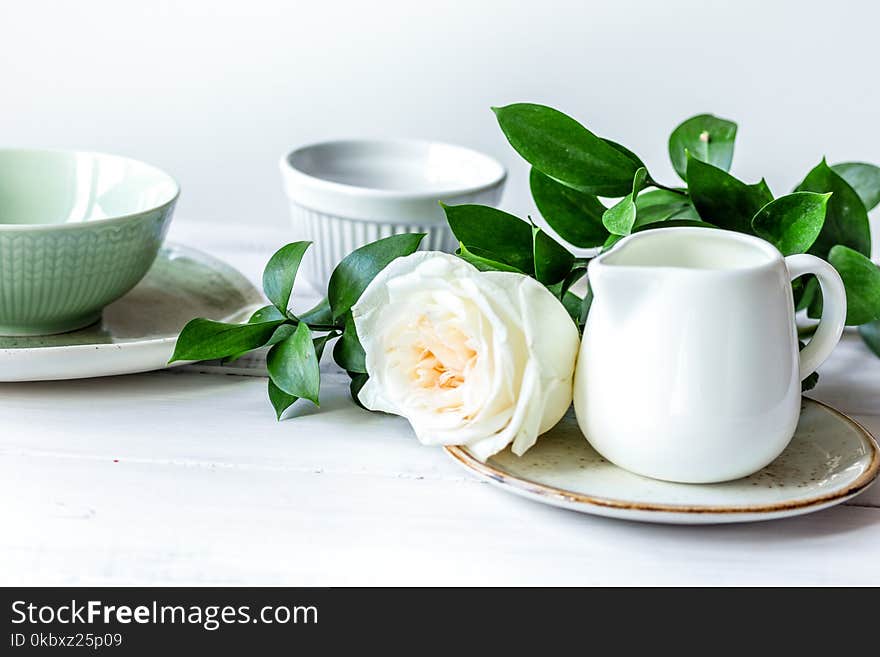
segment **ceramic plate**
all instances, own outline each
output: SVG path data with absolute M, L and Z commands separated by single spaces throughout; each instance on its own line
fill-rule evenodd
M 148 371 L 166 367 L 180 330 L 191 318 L 200 317 L 233 322 L 246 321 L 254 310 L 264 304 L 260 292 L 238 271 L 218 260 L 194 249 L 166 244 L 143 280 L 126 295 L 106 308 L 101 322 L 81 330 L 58 335 L 30 337 L 0 337 L 0 381 L 21 381 L 83 378 Z
M 681 524 L 706 524 L 759 521 L 804 514 L 838 504 L 856 495 L 873 482 L 880 468 L 880 450 L 871 435 L 852 419 L 819 402 L 804 397 L 800 420 L 795 436 L 783 454 L 767 467 L 750 477 L 719 484 L 676 484 L 642 477 L 628 472 L 603 459 L 585 440 L 573 415 L 569 414 L 522 457 L 515 456 L 508 449 L 482 463 L 461 447 L 447 447 L 449 454 L 480 477 L 512 493 L 544 503 L 586 513 L 638 521 Z

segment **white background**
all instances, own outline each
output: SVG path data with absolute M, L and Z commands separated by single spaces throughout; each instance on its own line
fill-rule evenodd
M 777 195 L 789 190 L 825 154 L 831 162 L 852 159 L 880 162 L 877 67 L 878 4 L 866 1 L 648 1 L 480 0 L 443 2 L 403 0 L 279 2 L 259 0 L 169 2 L 114 0 L 4 2 L 0 6 L 0 145 L 69 147 L 110 151 L 145 159 L 171 171 L 184 187 L 176 222 L 234 222 L 243 225 L 284 226 L 286 211 L 277 173 L 278 156 L 302 142 L 341 136 L 407 136 L 446 140 L 482 149 L 504 160 L 512 174 L 503 206 L 520 214 L 531 210 L 523 164 L 504 140 L 488 107 L 519 101 L 542 102 L 565 110 L 600 134 L 622 142 L 638 152 L 659 180 L 676 181 L 665 152 L 668 133 L 681 119 L 706 110 L 740 122 L 733 172 L 749 182 L 765 175 Z

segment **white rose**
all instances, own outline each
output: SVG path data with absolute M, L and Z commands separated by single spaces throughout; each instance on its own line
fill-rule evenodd
M 407 417 L 422 444 L 466 445 L 476 457 L 484 459 L 511 444 L 513 452 L 520 456 L 561 419 L 571 404 L 573 375 L 579 340 L 577 329 L 559 300 L 536 280 L 520 274 L 504 272 L 483 272 L 453 255 L 435 252 L 420 252 L 394 260 L 369 285 L 352 310 L 357 333 L 364 348 L 369 379 L 358 395 L 365 408 Z

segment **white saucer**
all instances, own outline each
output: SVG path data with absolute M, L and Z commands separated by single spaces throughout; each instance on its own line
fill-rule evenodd
M 859 494 L 874 481 L 880 469 L 880 450 L 872 436 L 852 419 L 817 401 L 804 397 L 800 421 L 794 438 L 783 454 L 766 468 L 747 478 L 719 484 L 677 484 L 645 478 L 628 472 L 606 461 L 585 440 L 571 413 L 523 456 L 518 457 L 506 450 L 482 463 L 461 447 L 446 447 L 448 453 L 478 476 L 509 492 L 543 503 L 592 514 L 637 521 L 680 524 L 706 524 L 745 522 L 774 519 L 809 513 L 838 504 Z
M 226 264 L 197 250 L 167 243 L 143 280 L 124 297 L 105 308 L 101 322 L 81 330 L 59 335 L 26 337 L 0 337 L 0 381 L 24 381 L 70 379 L 133 373 L 165 368 L 181 329 L 191 318 L 200 317 L 232 322 L 245 322 L 254 310 L 265 304 L 259 291 L 238 271 Z

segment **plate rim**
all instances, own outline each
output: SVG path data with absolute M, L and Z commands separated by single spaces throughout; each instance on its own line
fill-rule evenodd
M 865 471 L 845 488 L 821 496 L 795 501 L 743 506 L 684 505 L 639 502 L 589 495 L 568 490 L 518 477 L 477 459 L 461 446 L 444 446 L 445 451 L 467 469 L 492 480 L 500 486 L 511 486 L 515 491 L 533 496 L 546 498 L 556 504 L 609 508 L 623 511 L 644 512 L 663 514 L 688 514 L 696 516 L 715 515 L 736 516 L 748 514 L 769 514 L 808 509 L 815 506 L 826 506 L 837 501 L 841 502 L 859 493 L 872 484 L 880 472 L 880 446 L 871 432 L 853 418 L 826 403 L 803 395 L 804 400 L 817 404 L 855 428 L 871 449 L 871 460 Z
M 50 353 L 56 351 L 62 351 L 67 352 L 84 350 L 93 352 L 100 351 L 150 347 L 176 343 L 179 335 L 154 338 L 134 338 L 125 342 L 91 343 L 12 348 L 6 347 L 0 349 L 0 355 L 14 355 L 20 358 L 33 353 Z M 233 266 L 218 258 L 199 249 L 174 242 L 164 242 L 157 254 L 157 259 L 162 252 L 177 253 L 196 257 L 203 262 L 207 261 L 211 269 L 222 272 L 235 286 L 249 292 L 254 290 L 260 297 L 260 292 L 256 287 L 246 276 Z M 168 364 L 168 368 L 187 364 L 194 361 L 180 362 Z M 245 305 L 242 309 L 249 307 Z

